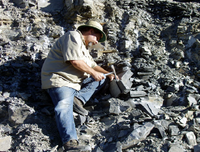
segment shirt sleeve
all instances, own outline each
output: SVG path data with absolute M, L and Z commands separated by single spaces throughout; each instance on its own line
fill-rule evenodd
M 65 63 L 66 61 L 75 60 L 81 60 L 82 56 L 83 56 L 83 52 L 81 50 L 81 46 L 83 43 L 81 37 L 81 36 L 78 32 L 74 31 L 67 33 L 62 42 L 62 50 L 63 56 Z

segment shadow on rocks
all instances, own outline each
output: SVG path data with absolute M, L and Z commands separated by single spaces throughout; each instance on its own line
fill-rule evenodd
M 61 142 L 54 117 L 54 112 L 53 105 L 50 98 L 46 92 L 41 89 L 41 78 L 40 74 L 43 60 L 36 60 L 35 62 L 31 61 L 30 56 L 21 56 L 13 60 L 8 59 L 5 63 L 0 66 L 0 92 L 1 90 L 0 101 L 1 105 L 0 108 L 1 126 L 2 130 L 1 135 L 4 136 L 12 136 L 12 141 L 11 150 L 21 150 L 25 149 L 30 151 L 34 150 L 38 151 L 43 150 L 50 150 L 57 145 L 61 147 Z

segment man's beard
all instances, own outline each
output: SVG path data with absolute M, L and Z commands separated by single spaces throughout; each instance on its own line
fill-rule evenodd
M 88 43 L 88 47 L 87 47 L 89 51 L 94 50 L 92 49 L 97 50 L 104 50 L 104 46 L 99 43 L 98 43 L 94 45 L 92 44 L 94 43 L 90 42 Z

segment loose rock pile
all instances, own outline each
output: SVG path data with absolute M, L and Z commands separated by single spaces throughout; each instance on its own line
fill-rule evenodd
M 111 0 L 75 1 L 67 0 L 58 2 L 53 0 L 50 4 L 46 1 L 33 1 L 15 0 L 11 1 L 5 0 L 0 0 L 0 104 L 0 151 L 62 151 L 62 144 L 55 124 L 53 106 L 49 97 L 45 91 L 41 90 L 40 73 L 42 65 L 50 49 L 56 40 L 67 31 L 76 27 L 90 18 L 99 19 L 104 25 L 105 31 L 108 37 L 108 41 L 91 49 L 92 54 L 99 65 L 111 71 L 110 65 L 114 65 L 118 74 L 131 70 L 132 74 L 130 80 L 132 88 L 116 97 L 111 96 L 108 84 L 101 93 L 93 97 L 84 107 L 90 112 L 88 116 L 82 116 L 74 113 L 80 143 L 90 146 L 92 152 L 137 151 L 167 151 L 172 152 L 179 151 L 200 151 L 200 112 L 199 107 L 200 97 L 199 93 L 200 85 L 200 63 L 199 59 L 200 41 L 200 5 L 199 1 L 163 0 Z

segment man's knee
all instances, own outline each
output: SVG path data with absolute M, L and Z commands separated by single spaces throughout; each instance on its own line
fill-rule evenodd
M 55 111 L 58 111 L 56 112 L 68 109 L 71 109 L 73 106 L 73 99 L 63 99 L 65 100 L 58 101 L 58 103 L 55 107 Z

